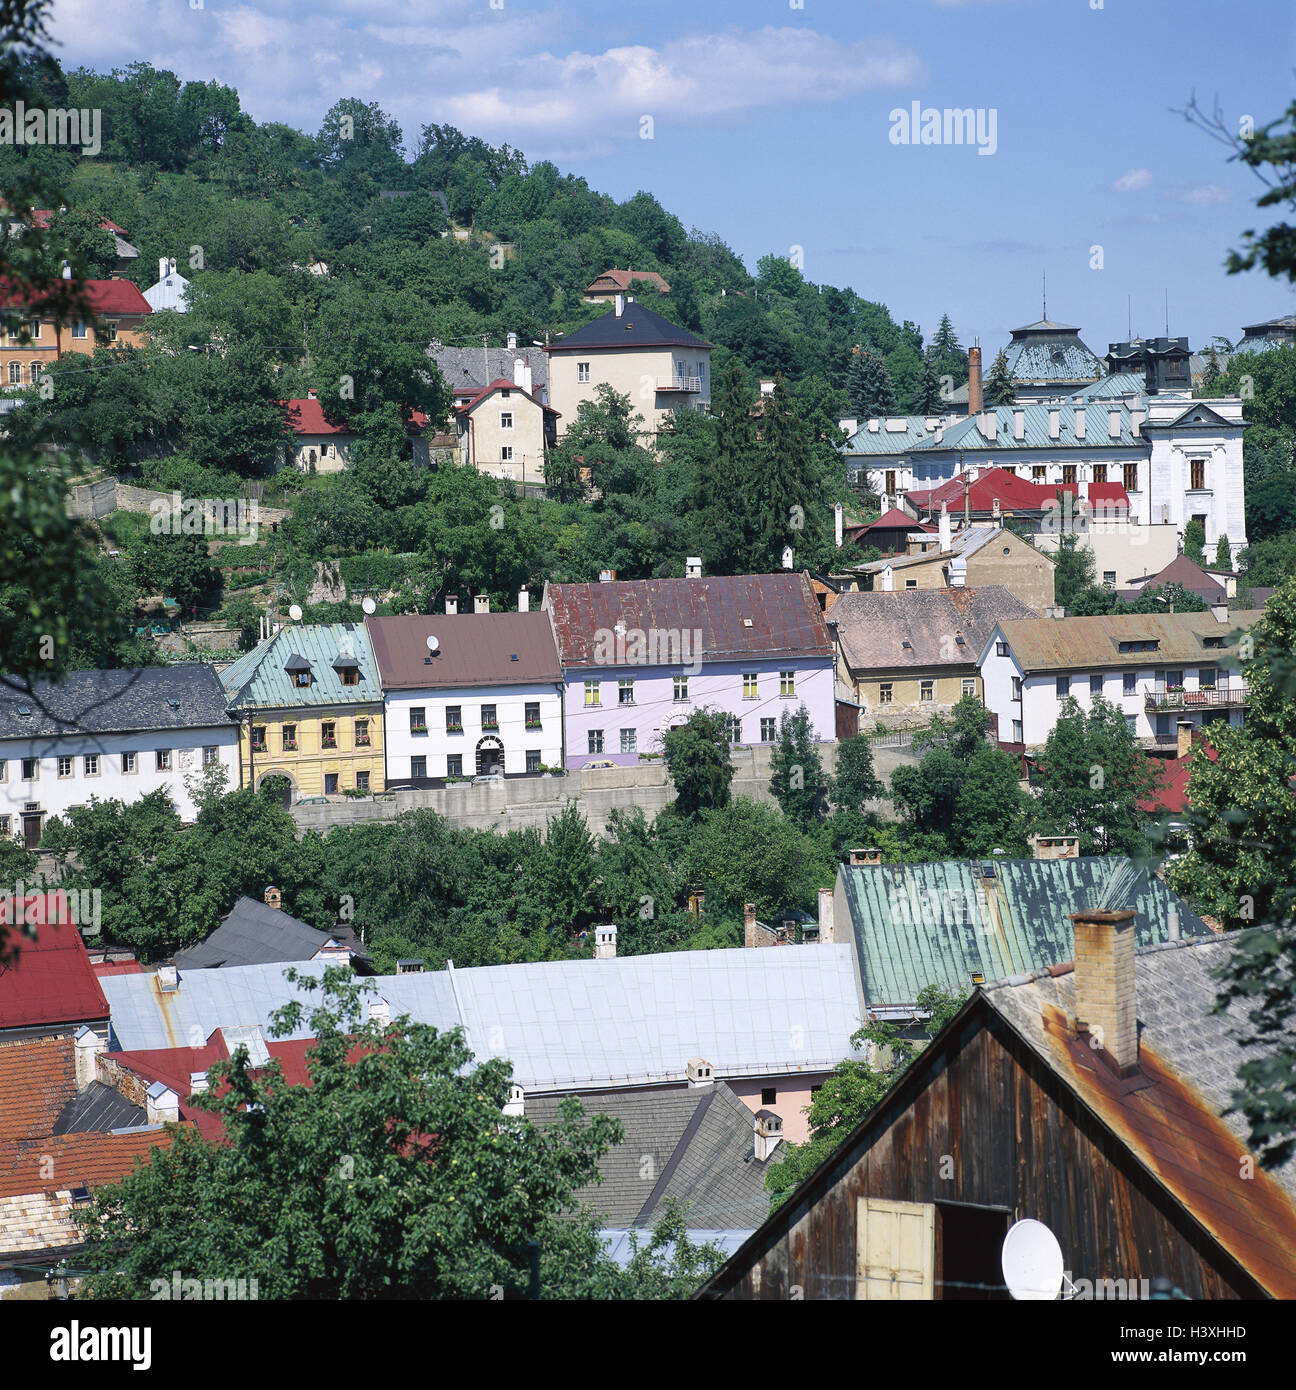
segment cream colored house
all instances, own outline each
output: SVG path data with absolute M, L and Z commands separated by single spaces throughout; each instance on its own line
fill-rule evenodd
M 455 413 L 462 462 L 494 477 L 507 478 L 520 483 L 543 484 L 545 451 L 555 443 L 558 412 L 512 380 L 500 378 L 456 406 Z
M 630 399 L 633 412 L 643 417 L 645 433 L 657 434 L 667 416 L 678 409 L 703 409 L 709 404 L 711 391 L 711 347 L 705 341 L 623 295 L 617 295 L 612 311 L 549 346 L 549 400 L 560 416 L 560 433 L 566 430 L 579 418 L 581 403 L 594 399 L 597 386 L 604 382 Z

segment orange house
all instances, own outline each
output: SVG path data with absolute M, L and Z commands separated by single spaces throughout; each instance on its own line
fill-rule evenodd
M 147 317 L 153 312 L 138 288 L 128 280 L 85 280 L 84 289 L 96 321 L 61 321 L 37 298 L 26 315 L 29 340 L 23 343 L 16 324 L 0 337 L 0 385 L 10 388 L 36 384 L 48 364 L 68 353 L 92 354 L 97 347 L 118 345 L 147 346 Z M 7 308 L 23 302 L 11 292 L 4 297 Z

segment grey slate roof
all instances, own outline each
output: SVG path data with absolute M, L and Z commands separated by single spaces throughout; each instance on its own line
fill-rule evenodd
M 0 685 L 0 738 L 22 738 L 78 732 L 110 733 L 197 728 L 233 728 L 221 682 L 210 665 L 190 664 L 153 668 L 70 672 L 63 683 L 32 682 L 32 696 L 18 694 Z
M 652 346 L 676 346 L 707 349 L 711 346 L 697 335 L 678 326 L 636 301 L 626 303 L 622 314 L 618 316 L 614 309 L 550 344 L 548 352 L 562 352 L 588 348 L 604 349 L 613 348 L 635 349 Z
M 854 592 L 841 595 L 827 617 L 829 625 L 836 628 L 843 654 L 850 670 L 958 667 L 977 664 L 983 646 L 998 622 L 1041 618 L 1001 585 L 977 587 Z M 961 646 L 956 640 L 961 634 L 965 640 Z
M 581 1097 L 586 1114 L 605 1114 L 622 1122 L 625 1138 L 598 1162 L 600 1180 L 578 1191 L 577 1201 L 602 1216 L 610 1227 L 650 1226 L 667 1196 L 688 1204 L 685 1220 L 690 1228 L 723 1229 L 756 1227 L 769 1211 L 769 1197 L 763 1186 L 769 1163 L 755 1160 L 753 1136 L 754 1115 L 723 1081 L 706 1087 L 651 1090 Z M 526 1115 L 542 1127 L 555 1121 L 561 1097 L 545 1096 L 526 1100 Z M 776 1148 L 772 1162 L 784 1157 Z
M 205 969 L 280 962 L 308 961 L 335 937 L 311 927 L 286 913 L 242 894 L 219 926 L 201 943 L 176 953 L 175 964 L 182 969 Z
M 1073 326 L 1043 320 L 1025 327 L 1012 330 L 1012 339 L 1005 350 L 1009 370 L 1016 381 L 1023 382 L 1085 381 L 1100 377 L 1104 371 L 1103 362 L 1079 339 L 1079 330 Z
M 842 866 L 838 877 L 839 895 L 845 898 L 847 921 L 838 924 L 854 934 L 864 997 L 869 1008 L 905 1008 L 913 1004 L 922 988 L 933 983 L 955 994 L 967 994 L 976 971 L 988 982 L 1070 961 L 1075 951 L 1070 913 L 1098 906 L 1111 876 L 1130 870 L 1130 861 L 1118 855 L 1047 861 L 1000 858 L 993 861 L 995 876 L 988 895 L 981 861 L 946 861 L 900 865 Z M 1203 921 L 1161 881 L 1140 870 L 1118 906 L 1135 909 L 1137 945 L 1168 942 L 1173 916 L 1181 939 L 1209 936 Z
M 403 1013 L 441 1030 L 461 1025 L 476 1056 L 510 1058 L 516 1082 L 531 1090 L 590 1089 L 684 1081 L 688 1059 L 701 1056 L 719 1077 L 824 1072 L 852 1053 L 850 1037 L 863 1023 L 851 946 L 838 944 L 756 950 L 733 949 L 510 965 L 373 977 L 377 997 L 388 1001 L 393 1019 Z M 187 1045 L 190 1035 L 207 1038 L 217 1027 L 259 1025 L 269 1030 L 272 1012 L 290 1000 L 302 998 L 308 1015 L 314 996 L 298 991 L 283 978 L 284 964 L 264 964 L 213 970 L 179 970 L 179 990 L 161 995 L 153 973 L 111 976 L 100 981 L 109 1002 L 114 1049 L 131 1051 Z M 311 1036 L 305 1026 L 293 1038 Z
M 98 1081 L 92 1081 L 64 1106 L 53 1125 L 52 1134 L 57 1135 L 103 1132 L 146 1125 L 148 1121 L 144 1107 L 134 1104 L 116 1090 Z
M 539 394 L 542 388 L 547 392 L 548 380 L 548 356 L 543 348 L 528 346 L 515 349 L 443 347 L 435 345 L 428 349 L 428 354 L 437 365 L 452 391 L 473 387 L 480 389 L 501 378 L 512 380 L 515 360 L 521 357 L 531 369 L 533 391 Z

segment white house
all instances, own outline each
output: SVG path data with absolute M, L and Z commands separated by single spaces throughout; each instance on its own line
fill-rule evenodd
M 0 833 L 20 838 L 30 848 L 37 847 L 46 819 L 95 800 L 133 802 L 158 789 L 166 789 L 184 822 L 192 822 L 198 814 L 186 780 L 198 777 L 207 765 L 219 764 L 227 770 L 227 788 L 239 787 L 238 728 L 228 713 L 224 690 L 212 667 L 197 664 L 130 670 L 73 671 L 63 683 L 34 682 L 26 695 L 0 686 Z
M 999 741 L 1028 749 L 1042 747 L 1055 725 L 1064 701 L 1070 696 L 1085 710 L 1099 694 L 1123 713 L 1131 732 L 1147 746 L 1175 746 L 1178 723 L 1186 719 L 1199 727 L 1219 720 L 1240 726 L 1250 695 L 1238 668 L 1238 643 L 1229 643 L 1229 633 L 1256 621 L 1260 611 L 1229 611 L 1222 608 L 1202 613 L 1147 615 L 1135 614 L 1006 621 L 998 623 L 981 650 L 979 661 L 984 704 L 997 717 Z
M 387 785 L 494 773 L 525 774 L 563 765 L 563 674 L 548 615 L 542 611 L 490 612 L 485 606 L 479 612 L 368 618 L 367 625 L 383 688 Z

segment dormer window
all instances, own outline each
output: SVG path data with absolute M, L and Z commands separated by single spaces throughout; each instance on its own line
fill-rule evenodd
M 284 669 L 295 687 L 302 688 L 308 688 L 311 684 L 311 670 L 309 662 L 299 654 L 293 654 L 285 663 Z
M 296 687 L 305 688 L 311 686 L 311 674 L 309 670 L 293 672 L 293 682 Z

